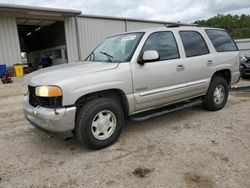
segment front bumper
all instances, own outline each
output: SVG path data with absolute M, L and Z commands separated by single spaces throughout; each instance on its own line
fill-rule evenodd
M 39 107 L 34 107 L 29 104 L 29 100 L 28 96 L 25 96 L 23 102 L 23 110 L 25 118 L 34 126 L 41 129 L 45 131 L 57 133 L 70 131 L 74 129 L 75 125 L 75 119 L 76 107 L 62 108 L 56 108 L 56 110 L 49 108 Z

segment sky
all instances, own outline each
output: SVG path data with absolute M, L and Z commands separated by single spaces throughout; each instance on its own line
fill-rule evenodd
M 250 0 L 174 0 L 170 1 L 166 0 L 0 0 L 0 3 L 16 4 L 36 6 L 52 7 L 59 8 L 74 9 L 81 10 L 83 14 L 89 14 L 110 16 L 123 17 L 145 19 L 158 20 L 178 22 L 177 21 L 188 23 L 201 19 L 205 19 L 209 18 L 218 14 L 248 14 L 250 15 Z

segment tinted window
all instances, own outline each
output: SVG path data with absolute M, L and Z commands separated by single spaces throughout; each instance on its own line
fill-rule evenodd
M 185 49 L 186 57 L 190 57 L 195 56 L 207 54 L 209 53 L 209 51 L 205 42 L 201 35 L 197 32 L 193 31 L 180 31 L 180 36 Z
M 142 50 L 142 52 L 149 50 L 155 50 L 159 53 L 160 59 L 161 60 L 166 60 L 179 58 L 179 53 L 177 45 L 173 34 L 171 33 L 173 32 L 157 32 L 152 34 L 148 37 L 148 38 Z
M 234 42 L 227 32 L 222 30 L 209 29 L 205 31 L 212 42 L 217 52 L 235 51 L 237 51 L 237 48 Z

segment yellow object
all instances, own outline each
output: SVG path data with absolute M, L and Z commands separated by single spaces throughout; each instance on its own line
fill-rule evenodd
M 23 70 L 23 65 L 14 65 L 14 68 L 16 77 L 22 77 L 24 75 Z
M 36 96 L 45 97 L 55 97 L 62 96 L 62 92 L 60 88 L 56 86 L 38 86 L 35 88 L 35 92 Z

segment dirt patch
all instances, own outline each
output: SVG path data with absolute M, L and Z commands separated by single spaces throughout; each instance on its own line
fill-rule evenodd
M 234 96 L 237 97 L 250 97 L 250 92 L 234 92 L 230 94 Z
M 62 183 L 59 187 L 78 187 L 77 180 L 75 179 L 70 179 Z M 47 187 L 51 187 L 53 186 L 49 186 Z M 46 187 L 45 185 L 44 187 Z
M 106 185 L 110 186 L 116 183 L 114 182 L 116 181 L 110 180 L 108 180 L 106 183 Z
M 211 155 L 216 159 L 218 159 L 224 162 L 229 162 L 230 160 L 228 157 L 221 153 L 214 152 L 210 152 Z
M 157 145 L 155 144 L 148 144 L 147 147 L 148 151 L 150 151 L 150 152 L 155 150 L 157 147 Z
M 219 144 L 217 141 L 213 140 L 211 140 L 212 147 L 213 146 L 218 146 Z
M 209 112 L 199 107 L 191 108 L 170 114 L 157 117 L 149 121 L 139 122 L 126 121 L 122 134 L 115 144 L 102 150 L 92 151 L 81 145 L 74 139 L 53 138 L 34 128 L 25 120 L 22 110 L 22 94 L 27 88 L 22 81 L 16 79 L 10 86 L 0 85 L 0 187 L 190 187 L 210 188 L 215 187 L 250 187 L 250 151 L 249 147 L 250 139 L 250 118 L 249 114 L 250 98 L 246 97 L 238 97 L 230 93 L 227 105 L 221 111 Z M 244 85 L 250 85 L 248 80 Z
M 185 129 L 193 129 L 197 128 L 201 126 L 201 124 L 197 123 L 192 123 L 194 122 L 190 123 L 185 123 L 183 127 Z
M 221 160 L 225 162 L 229 162 L 229 158 L 227 157 L 221 157 Z
M 196 173 L 189 172 L 184 174 L 184 179 L 187 187 L 190 188 L 213 188 L 215 187 L 215 183 L 209 178 L 198 174 Z
M 154 170 L 155 169 L 143 168 L 140 167 L 136 168 L 133 172 L 133 174 L 137 177 L 143 178 L 147 176 L 148 174 Z
M 224 128 L 229 130 L 233 130 L 234 128 L 231 126 L 225 126 Z

